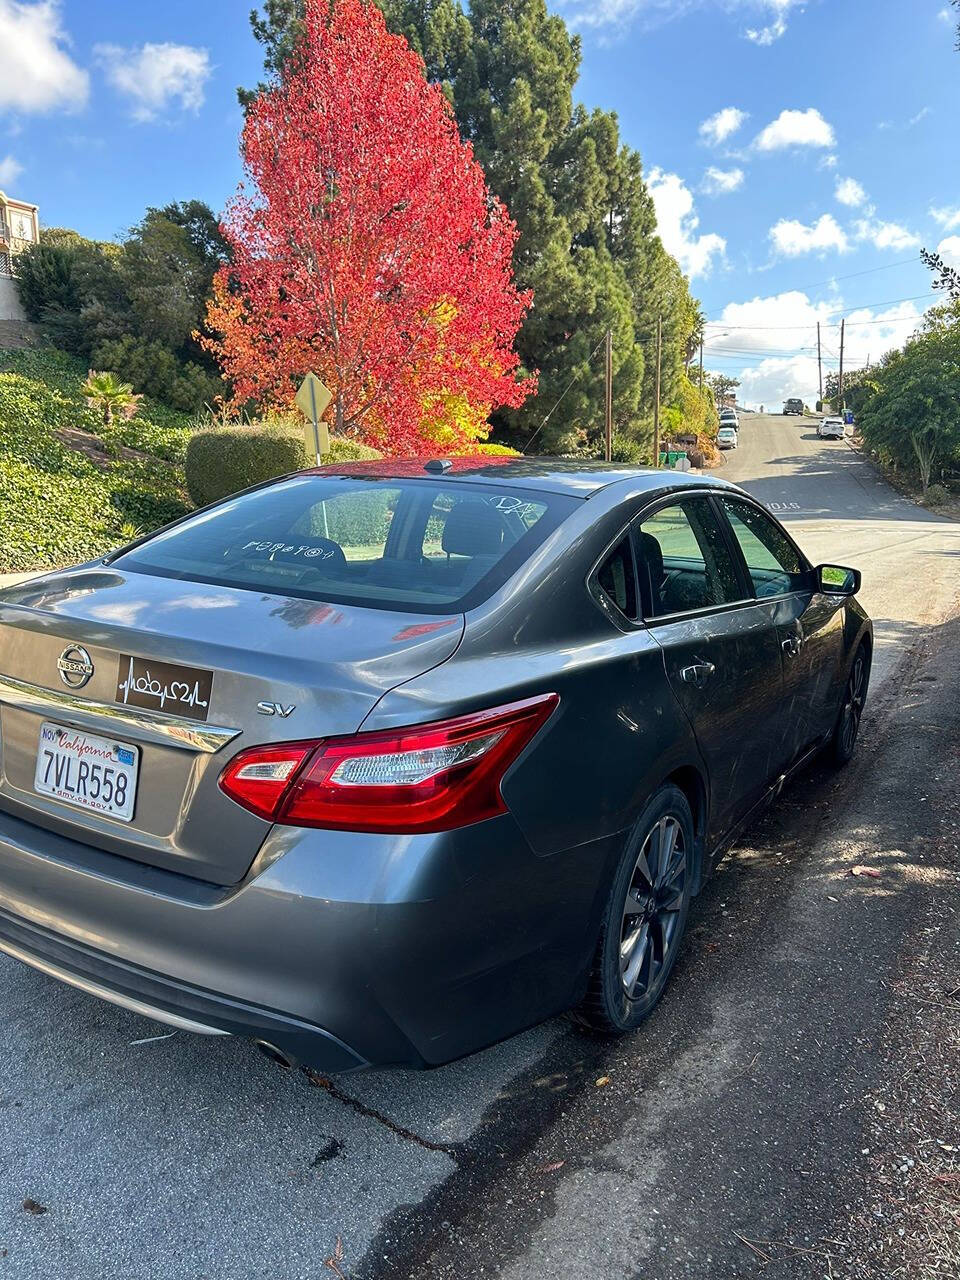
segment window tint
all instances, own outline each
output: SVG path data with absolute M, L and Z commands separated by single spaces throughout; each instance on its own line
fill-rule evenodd
M 115 561 L 125 569 L 325 601 L 427 612 L 474 607 L 496 589 L 579 503 L 570 497 L 459 483 L 304 475 L 237 497 L 153 537 Z
M 806 585 L 805 567 L 796 550 L 773 521 L 763 512 L 749 504 L 723 496 L 720 501 L 730 520 L 734 535 L 742 551 L 757 597 L 782 594 Z
M 743 597 L 743 589 L 720 527 L 706 499 L 691 499 L 663 508 L 642 522 L 637 537 L 638 566 L 646 616 L 652 618 L 730 603 Z
M 626 617 L 631 620 L 636 620 L 639 616 L 637 607 L 635 574 L 629 539 L 625 537 L 608 556 L 598 570 L 596 576 L 597 585 L 604 596 Z

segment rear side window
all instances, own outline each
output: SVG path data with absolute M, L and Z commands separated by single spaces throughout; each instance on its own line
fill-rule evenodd
M 636 539 L 638 567 L 644 601 L 644 615 L 653 618 L 718 606 L 741 599 L 744 592 L 722 531 L 707 499 L 690 499 L 663 508 L 641 522 Z
M 429 613 L 474 607 L 505 581 L 581 501 L 566 495 L 497 489 L 493 486 L 400 479 L 352 478 L 300 475 L 224 503 L 148 540 L 114 562 L 123 569 L 324 601 Z
M 763 597 L 787 593 L 806 586 L 806 568 L 796 550 L 779 528 L 765 513 L 749 504 L 723 496 L 720 502 L 728 517 L 735 537 L 743 554 L 756 596 Z
M 629 538 L 625 537 L 608 555 L 596 572 L 595 579 L 598 590 L 608 603 L 612 605 L 626 618 L 632 621 L 637 620 L 639 616 L 634 565 Z

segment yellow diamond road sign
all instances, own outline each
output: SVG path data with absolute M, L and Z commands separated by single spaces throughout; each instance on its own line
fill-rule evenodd
M 330 452 L 328 425 L 320 419 L 333 398 L 332 393 L 312 371 L 306 375 L 295 397 L 295 402 L 307 419 L 305 438 L 308 450 L 314 453 L 319 465 L 322 455 Z

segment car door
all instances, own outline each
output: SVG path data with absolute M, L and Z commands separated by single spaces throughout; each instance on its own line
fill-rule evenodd
M 819 593 L 812 568 L 781 526 L 758 504 L 740 495 L 717 495 L 717 503 L 727 519 L 757 599 L 773 609 L 779 633 L 784 669 L 784 695 L 780 714 L 787 747 L 787 756 L 791 762 L 833 727 L 838 708 L 843 657 L 843 599 Z
M 711 843 L 717 843 L 766 791 L 785 763 L 782 736 L 777 715 L 783 689 L 779 631 L 771 607 L 753 596 L 709 495 L 670 500 L 640 517 L 634 532 L 645 622 L 662 649 L 666 671 L 672 689 L 692 725 L 709 772 Z

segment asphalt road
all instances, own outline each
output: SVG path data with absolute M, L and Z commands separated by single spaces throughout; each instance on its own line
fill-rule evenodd
M 777 1276 L 855 1276 L 867 1265 L 863 1231 L 888 1232 L 883 1208 L 863 1203 L 873 1108 L 888 1068 L 878 1048 L 894 1008 L 893 984 L 940 894 L 957 894 L 956 831 L 936 797 L 955 791 L 960 705 L 957 601 L 960 594 L 960 528 L 898 498 L 844 442 L 818 442 L 798 419 L 745 417 L 740 448 L 723 469 L 784 518 L 812 557 L 861 567 L 864 600 L 878 621 L 877 679 L 857 761 L 839 777 L 817 769 L 795 783 L 728 858 L 696 904 L 679 966 L 661 1007 L 639 1032 L 613 1044 L 589 1038 L 559 1019 L 474 1057 L 431 1073 L 385 1072 L 338 1079 L 330 1089 L 270 1066 L 243 1043 L 187 1036 L 88 998 L 0 956 L 0 1278 L 87 1280 L 239 1280 L 254 1276 L 370 1278 L 575 1277 L 723 1280 L 762 1273 L 761 1254 L 778 1258 Z M 850 877 L 854 864 L 872 865 L 880 878 Z

